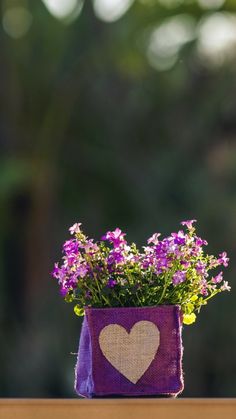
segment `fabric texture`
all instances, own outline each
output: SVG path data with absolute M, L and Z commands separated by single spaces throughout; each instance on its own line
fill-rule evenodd
M 87 308 L 85 312 L 80 339 L 77 363 L 75 369 L 75 389 L 78 394 L 86 397 L 121 396 L 137 396 L 176 395 L 183 390 L 182 357 L 182 324 L 180 307 L 176 305 L 165 305 L 156 307 Z
M 122 374 L 130 381 L 135 384 L 142 376 L 148 368 L 155 357 L 158 349 L 160 340 L 159 338 L 160 334 L 158 328 L 154 323 L 147 321 L 140 321 L 134 324 L 129 334 L 122 326 L 115 324 L 105 326 L 101 331 L 99 337 L 99 342 L 100 348 L 103 354 L 113 367 Z

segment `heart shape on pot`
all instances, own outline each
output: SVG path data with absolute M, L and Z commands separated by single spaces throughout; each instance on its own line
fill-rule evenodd
M 110 324 L 102 329 L 99 336 L 99 343 L 102 353 L 112 366 L 117 370 L 131 382 L 135 385 L 147 370 L 155 357 L 160 343 L 160 334 L 159 330 L 155 324 L 149 321 L 140 321 L 135 323 L 129 334 L 120 324 Z

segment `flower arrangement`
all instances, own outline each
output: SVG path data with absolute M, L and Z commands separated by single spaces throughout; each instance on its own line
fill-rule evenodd
M 209 271 L 222 265 L 227 268 L 229 260 L 225 251 L 217 257 L 208 254 L 204 251 L 207 241 L 197 236 L 194 225 L 197 220 L 188 220 L 181 223 L 184 228 L 177 232 L 173 232 L 170 236 L 160 239 L 160 233 L 155 233 L 149 238 L 141 253 L 133 242 L 130 246 L 125 239 L 125 235 L 118 227 L 113 231 L 109 231 L 96 243 L 85 235 L 81 229 L 81 223 L 74 224 L 69 230 L 73 238 L 65 242 L 63 246 L 63 262 L 61 266 L 56 262 L 52 275 L 58 280 L 60 291 L 66 302 L 75 302 L 74 312 L 78 315 L 84 315 L 84 307 L 137 307 L 167 305 L 179 305 L 183 314 L 183 324 L 190 324 L 194 322 L 199 311 L 213 297 L 220 292 L 231 289 L 227 281 L 223 281 L 223 275 L 222 270 L 214 276 L 210 275 Z

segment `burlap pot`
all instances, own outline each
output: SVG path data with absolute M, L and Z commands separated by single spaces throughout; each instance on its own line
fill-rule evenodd
M 176 395 L 183 390 L 182 359 L 182 342 L 181 335 L 182 327 L 180 307 L 176 305 L 168 305 L 155 307 L 99 308 L 90 308 L 86 309 L 81 332 L 77 363 L 75 369 L 75 389 L 78 394 L 85 397 L 124 396 L 140 396 Z

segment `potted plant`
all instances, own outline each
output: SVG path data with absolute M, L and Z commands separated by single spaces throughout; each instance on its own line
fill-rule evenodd
M 205 252 L 206 241 L 197 236 L 194 225 L 197 220 L 189 220 L 181 223 L 184 228 L 161 240 L 160 233 L 154 233 L 140 252 L 134 243 L 128 244 L 122 231 L 118 228 L 108 232 L 97 242 L 85 236 L 81 228 L 81 223 L 74 224 L 69 230 L 73 237 L 63 244 L 63 265 L 55 264 L 53 275 L 58 281 L 61 293 L 66 302 L 76 303 L 73 309 L 77 315 L 84 316 L 78 354 L 78 359 L 75 370 L 75 389 L 78 394 L 87 397 L 176 395 L 183 390 L 182 357 L 182 324 L 190 324 L 194 322 L 201 307 L 217 294 L 230 288 L 221 271 L 214 276 L 208 274 L 211 270 L 222 265 L 227 267 L 229 259 L 225 251 L 216 257 Z

